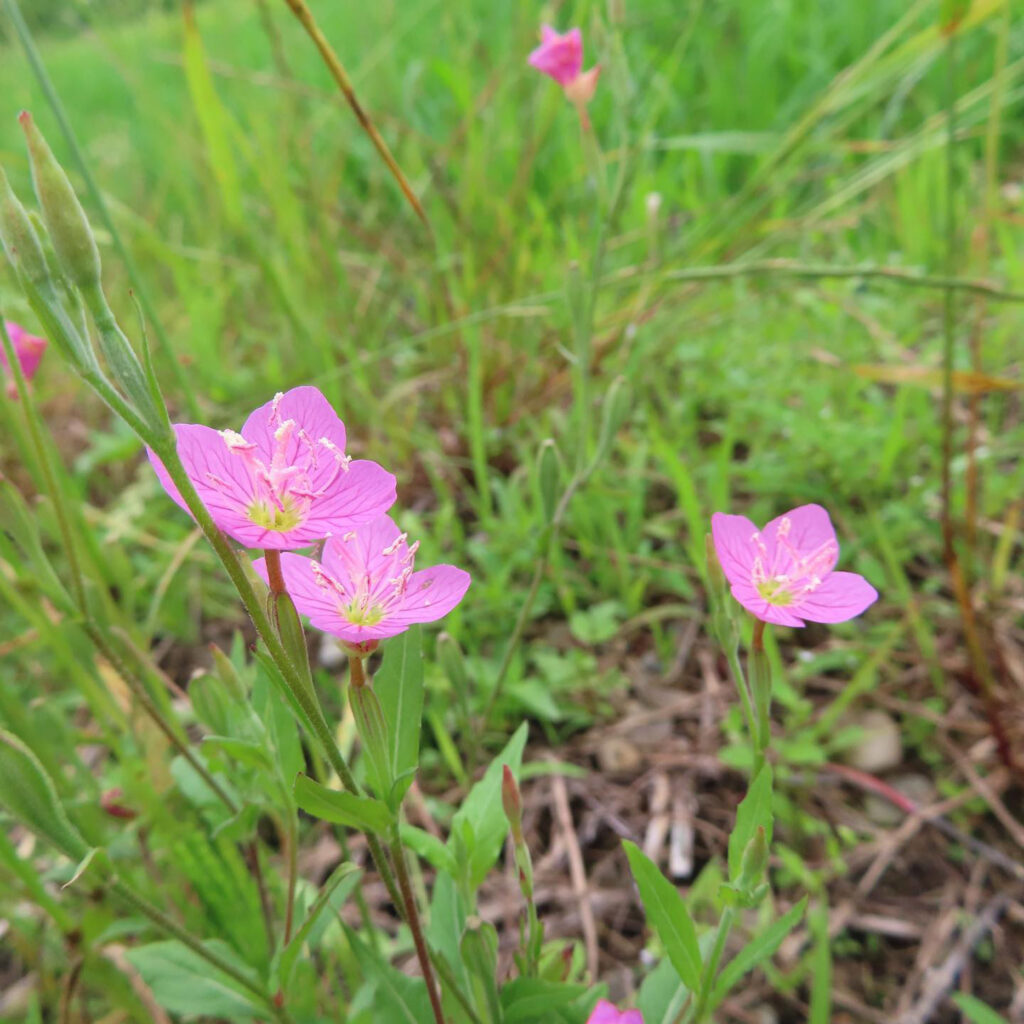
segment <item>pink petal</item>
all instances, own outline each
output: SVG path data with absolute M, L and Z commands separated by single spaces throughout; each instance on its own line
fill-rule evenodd
M 786 546 L 806 556 L 830 544 L 834 550 L 832 556 L 819 567 L 818 574 L 821 578 L 834 567 L 838 558 L 839 549 L 835 532 L 828 513 L 822 506 L 808 503 L 770 521 L 762 532 L 762 538 L 773 562 L 783 572 L 786 564 L 791 564 L 785 552 L 780 553 L 781 561 L 775 561 L 778 544 L 779 528 L 788 522 L 788 529 L 785 535 Z
M 342 598 L 329 588 L 321 586 L 313 569 L 314 563 L 312 559 L 292 553 L 284 553 L 281 557 L 281 565 L 286 587 L 298 611 L 309 618 L 318 629 L 334 633 L 337 627 L 348 624 L 340 612 Z M 253 568 L 264 581 L 269 583 L 265 560 L 261 558 L 253 562 Z
M 324 395 L 314 386 L 301 386 L 284 393 L 280 399 L 274 399 L 255 410 L 247 419 L 240 433 L 248 440 L 258 445 L 264 458 L 270 458 L 273 452 L 273 434 L 277 424 L 271 425 L 271 420 L 276 401 L 280 421 L 291 419 L 314 442 L 326 437 L 341 452 L 345 452 L 346 434 L 344 425 Z M 289 443 L 285 453 L 288 461 L 295 461 L 300 453 L 300 442 L 296 433 Z
M 368 460 L 355 460 L 350 463 L 346 471 L 340 474 L 324 496 L 314 501 L 302 530 L 313 540 L 347 531 L 376 519 L 388 510 L 396 500 L 396 478 L 376 463 Z
M 877 600 L 878 594 L 875 588 L 863 577 L 856 573 L 844 572 L 833 572 L 819 587 L 796 602 L 793 609 L 808 620 L 824 623 L 838 623 L 857 616 Z
M 639 1010 L 634 1009 L 624 1012 L 620 1019 L 620 1024 L 644 1024 L 642 1015 Z
M 224 440 L 216 430 L 199 424 L 175 424 L 174 429 L 177 439 L 178 455 L 200 498 L 218 527 L 249 547 L 249 541 L 239 533 L 264 533 L 247 519 L 246 510 L 252 499 L 252 488 L 248 473 L 241 460 L 230 452 Z M 149 459 L 161 483 L 168 494 L 179 506 L 188 511 L 187 506 L 159 458 L 149 449 Z
M 587 1024 L 618 1024 L 623 1018 L 617 1008 L 611 1003 L 606 1000 L 602 999 L 597 1004 L 588 1019 Z
M 471 582 L 470 573 L 451 565 L 443 564 L 413 573 L 410 577 L 402 606 L 389 618 L 397 623 L 409 624 L 421 622 L 433 622 L 447 615 L 463 598 Z
M 582 69 L 583 57 L 582 37 L 579 28 L 573 28 L 562 36 L 545 26 L 542 32 L 542 43 L 528 56 L 528 62 L 539 71 L 548 75 L 564 87 L 575 79 Z
M 338 580 L 352 580 L 355 584 L 360 577 L 367 576 L 375 580 L 389 568 L 396 554 L 404 555 L 408 547 L 401 540 L 401 531 L 395 522 L 387 515 L 381 515 L 351 531 L 334 533 L 327 541 L 324 548 L 323 563 L 325 570 Z
M 712 517 L 712 538 L 716 553 L 725 575 L 731 584 L 750 583 L 753 575 L 753 565 L 758 552 L 752 541 L 752 537 L 757 533 L 757 527 L 745 516 L 716 513 Z
M 47 345 L 46 339 L 31 334 L 19 325 L 13 322 L 4 322 L 17 358 L 26 379 L 31 380 L 35 374 Z M 6 367 L 7 363 L 3 346 L 0 344 L 0 360 Z
M 764 599 L 750 582 L 732 583 L 731 591 L 736 600 L 748 611 L 762 621 L 775 624 L 794 627 L 801 627 L 806 623 L 793 612 L 799 610 L 795 604 L 790 606 L 773 605 Z

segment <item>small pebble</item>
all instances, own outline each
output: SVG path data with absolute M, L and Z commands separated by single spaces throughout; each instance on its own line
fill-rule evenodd
M 597 751 L 597 760 L 602 771 L 610 775 L 633 775 L 639 770 L 641 762 L 641 756 L 636 746 L 624 737 L 608 736 L 602 740 Z
M 878 773 L 897 767 L 902 761 L 902 746 L 899 726 L 893 717 L 884 711 L 875 709 L 863 712 L 851 722 L 862 730 L 862 734 L 858 742 L 845 752 L 845 760 L 853 767 L 869 773 Z

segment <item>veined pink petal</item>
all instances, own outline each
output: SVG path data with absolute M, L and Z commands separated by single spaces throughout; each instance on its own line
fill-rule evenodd
M 344 621 L 339 609 L 342 598 L 328 587 L 321 586 L 314 571 L 314 559 L 292 553 L 282 553 L 281 558 L 281 568 L 286 588 L 297 608 L 308 617 L 317 628 L 331 632 Z M 253 561 L 253 568 L 264 581 L 269 583 L 264 557 Z
M 460 603 L 470 584 L 471 578 L 469 573 L 452 565 L 443 564 L 412 573 L 401 605 L 391 617 L 392 621 L 406 624 L 435 621 L 445 616 Z
M 344 425 L 324 395 L 314 386 L 299 386 L 266 403 L 249 415 L 240 433 L 249 441 L 258 445 L 262 457 L 269 459 L 274 451 L 274 433 L 280 423 L 290 419 L 314 442 L 326 437 L 342 454 L 346 446 L 346 433 Z M 284 450 L 289 462 L 303 456 L 303 447 L 297 430 Z
M 564 87 L 574 80 L 582 71 L 583 55 L 582 35 L 579 28 L 573 28 L 563 36 L 546 26 L 542 32 L 542 43 L 528 57 L 529 63 L 538 70 L 548 75 Z
M 219 431 L 199 424 L 175 424 L 174 429 L 177 439 L 177 450 L 185 470 L 218 527 L 230 533 L 237 517 L 245 521 L 245 509 L 252 494 L 249 477 L 240 461 L 230 453 Z M 150 461 L 161 483 L 168 494 L 179 506 L 188 511 L 187 506 L 159 458 L 151 450 L 147 450 Z
M 821 505 L 807 504 L 796 508 L 770 521 L 762 532 L 762 538 L 772 560 L 778 554 L 782 560 L 780 564 L 787 564 L 786 551 L 793 549 L 806 556 L 830 544 L 832 552 L 831 556 L 823 561 L 818 574 L 822 577 L 833 569 L 838 559 L 839 549 L 835 532 L 828 513 Z M 785 542 L 785 551 L 779 553 L 780 539 Z
M 798 600 L 793 607 L 795 612 L 809 620 L 824 623 L 838 623 L 857 616 L 877 600 L 878 596 L 876 589 L 859 574 L 848 572 L 833 572 L 813 591 Z
M 765 622 L 794 627 L 802 627 L 806 623 L 794 612 L 799 610 L 796 604 L 786 606 L 770 603 L 761 596 L 753 585 L 748 582 L 740 582 L 731 584 L 730 589 L 736 600 L 753 615 Z
M 727 580 L 732 584 L 749 583 L 752 576 L 754 560 L 757 556 L 757 551 L 751 540 L 757 532 L 757 527 L 747 517 L 716 512 L 712 517 L 712 538 L 716 553 Z
M 346 531 L 374 520 L 386 512 L 394 503 L 397 497 L 396 478 L 376 463 L 368 460 L 355 460 L 349 464 L 326 494 L 313 503 L 304 527 L 316 539 Z
M 413 572 L 414 549 L 387 514 L 371 522 L 327 539 L 321 564 L 297 555 L 282 556 L 282 568 L 287 586 L 300 613 L 307 615 L 315 626 L 351 643 L 385 638 L 405 631 L 413 623 L 435 621 L 450 611 L 461 600 L 470 582 L 469 574 L 453 566 L 443 565 Z M 263 562 L 256 562 L 256 570 L 266 578 Z

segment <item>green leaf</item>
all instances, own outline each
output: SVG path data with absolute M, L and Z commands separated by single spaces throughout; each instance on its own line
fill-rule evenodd
M 468 880 L 472 889 L 478 888 L 496 861 L 508 831 L 508 825 L 501 802 L 502 765 L 506 764 L 517 777 L 528 732 L 528 725 L 524 722 L 489 766 L 483 777 L 474 785 L 453 818 L 450 831 L 449 848 L 455 854 L 455 845 L 462 830 L 468 826 L 473 838 L 468 857 Z
M 59 800 L 55 787 L 36 756 L 23 742 L 11 733 L 0 730 L 0 806 L 6 807 L 13 816 L 50 842 L 73 861 L 83 861 L 91 851 L 89 845 L 68 818 Z
M 351 793 L 328 789 L 301 773 L 295 780 L 293 790 L 298 806 L 309 814 L 326 821 L 366 831 L 384 832 L 393 820 L 392 813 L 383 802 L 367 797 L 358 797 Z
M 402 822 L 400 826 L 400 835 L 402 843 L 438 870 L 454 875 L 457 867 L 454 856 L 442 840 L 426 831 Z
M 394 790 L 395 779 L 391 773 L 391 762 L 388 745 L 388 728 L 379 698 L 371 685 L 349 686 L 349 699 L 358 734 L 363 748 L 365 765 L 370 788 L 381 800 L 387 800 L 390 806 L 395 807 L 390 798 Z
M 678 1018 L 689 994 L 690 990 L 681 980 L 669 959 L 665 958 L 647 976 L 641 985 L 636 1004 L 646 1024 L 673 1024 Z
M 661 941 L 669 958 L 683 982 L 693 991 L 697 991 L 700 981 L 702 963 L 694 924 L 679 892 L 662 874 L 655 864 L 633 843 L 624 840 L 624 846 L 633 876 L 639 889 L 649 924 Z
M 772 772 L 769 764 L 765 764 L 759 771 L 737 811 L 736 823 L 729 840 L 728 859 L 730 881 L 734 882 L 739 879 L 743 853 L 759 827 L 764 827 L 766 840 L 769 847 L 771 842 L 773 817 L 772 812 Z
M 713 1009 L 726 997 L 738 981 L 749 971 L 774 954 L 782 942 L 802 918 L 807 904 L 807 896 L 793 906 L 788 912 L 768 926 L 740 951 L 725 967 L 720 973 L 713 988 L 710 1005 Z
M 952 996 L 952 1000 L 961 1011 L 970 1024 L 1008 1024 L 1006 1019 L 980 1000 L 973 996 L 965 993 L 957 993 Z
M 388 803 L 394 808 L 398 807 L 414 778 L 418 760 L 424 697 L 424 682 L 421 627 L 417 625 L 388 641 L 382 666 L 375 675 L 372 685 L 379 699 L 387 728 L 388 758 L 394 787 Z
M 408 977 L 386 963 L 370 950 L 349 931 L 349 940 L 365 980 L 374 986 L 373 1003 L 375 1011 L 374 1020 L 394 1024 L 427 1024 L 433 1017 L 425 984 L 421 979 Z
M 501 989 L 500 1000 L 504 1011 L 503 1024 L 538 1024 L 559 1019 L 564 1019 L 561 1015 L 568 1011 L 572 1003 L 587 991 L 587 986 L 559 983 L 536 978 L 519 977 L 509 982 Z
M 240 763 L 262 771 L 273 771 L 274 764 L 268 751 L 257 742 L 225 736 L 208 736 L 203 739 L 203 748 L 209 747 L 221 751 Z
M 137 969 L 158 1003 L 171 1013 L 200 1016 L 204 1019 L 221 1018 L 248 1021 L 255 1017 L 262 1020 L 270 1019 L 263 1004 L 231 978 L 176 939 L 149 944 L 126 951 L 126 958 Z M 203 944 L 246 974 L 252 973 L 224 942 L 212 940 Z
M 303 922 L 281 954 L 279 968 L 279 974 L 282 985 L 287 985 L 295 963 L 320 915 L 329 904 L 337 906 L 345 900 L 362 876 L 362 872 L 354 863 L 342 863 L 332 874 L 322 887 Z

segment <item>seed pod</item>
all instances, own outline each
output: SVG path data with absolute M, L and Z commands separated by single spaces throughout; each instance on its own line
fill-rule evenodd
M 101 268 L 99 252 L 86 215 L 69 180 L 27 111 L 23 111 L 18 117 L 27 139 L 34 185 L 48 231 L 62 266 L 70 281 L 80 288 L 99 285 Z

